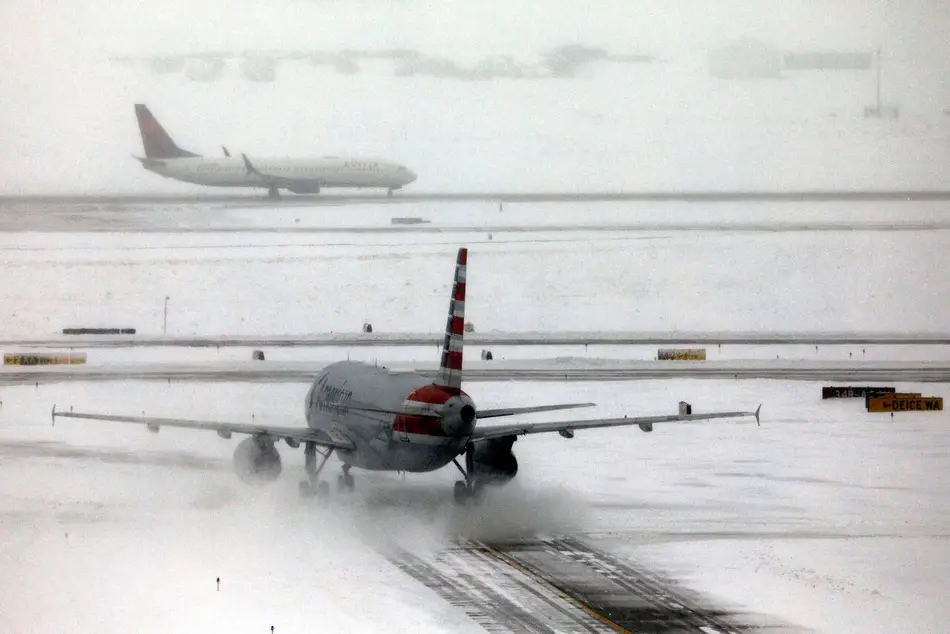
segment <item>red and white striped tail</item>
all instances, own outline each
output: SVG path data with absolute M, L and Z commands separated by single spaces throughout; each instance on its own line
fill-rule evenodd
M 466 278 L 467 248 L 459 248 L 453 286 L 449 307 L 446 331 L 439 371 L 435 384 L 453 390 L 461 390 L 463 359 L 464 316 Z

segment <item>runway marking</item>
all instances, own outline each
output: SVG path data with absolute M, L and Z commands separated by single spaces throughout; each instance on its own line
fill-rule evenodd
M 489 632 L 574 632 L 594 634 L 604 631 L 584 612 L 572 606 L 560 605 L 556 599 L 531 587 L 532 580 L 519 579 L 511 567 L 499 567 L 491 560 L 484 559 L 471 549 L 461 547 L 447 550 L 429 562 L 404 550 L 389 559 L 399 568 L 452 604 L 462 609 L 470 618 Z
M 508 544 L 491 544 L 478 540 L 464 540 L 426 560 L 405 550 L 389 558 L 393 563 L 451 603 L 461 608 L 474 620 L 488 631 L 573 631 L 633 634 L 643 630 L 658 633 L 699 632 L 707 634 L 734 634 L 778 627 L 769 617 L 725 610 L 707 605 L 704 599 L 650 570 L 593 548 L 575 538 L 518 541 Z M 800 631 L 789 626 L 782 626 L 784 631 Z
M 513 557 L 507 554 L 497 550 L 486 544 L 480 542 L 476 542 L 480 546 L 500 560 L 522 572 L 524 574 L 533 578 L 540 584 L 550 589 L 550 591 L 579 608 L 583 610 L 615 631 L 627 634 L 633 634 L 633 633 L 607 618 L 583 602 L 564 592 L 554 585 L 549 583 L 546 579 L 532 570 L 522 565 Z

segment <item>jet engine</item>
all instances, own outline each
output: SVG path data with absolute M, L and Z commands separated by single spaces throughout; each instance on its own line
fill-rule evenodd
M 260 484 L 274 481 L 280 474 L 282 470 L 281 458 L 275 446 L 275 439 L 264 436 L 252 436 L 239 443 L 233 454 L 233 463 L 235 472 L 240 480 L 246 484 Z
M 441 426 L 444 432 L 449 436 L 458 438 L 464 436 L 470 435 L 475 425 L 476 411 L 470 399 L 466 396 L 449 398 L 443 405 L 440 412 Z
M 487 484 L 502 485 L 514 478 L 518 470 L 518 462 L 512 451 L 512 446 L 517 437 L 513 435 L 483 441 L 475 443 L 473 459 L 476 480 Z

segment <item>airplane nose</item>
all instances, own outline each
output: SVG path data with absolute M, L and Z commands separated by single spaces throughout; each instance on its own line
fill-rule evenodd
M 407 167 L 406 174 L 407 172 L 407 183 L 409 183 L 414 182 L 417 178 L 417 174 L 411 170 L 410 171 Z

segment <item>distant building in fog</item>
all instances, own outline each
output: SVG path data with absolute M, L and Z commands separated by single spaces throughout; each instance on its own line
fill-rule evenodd
M 787 52 L 784 57 L 784 65 L 786 70 L 869 70 L 872 66 L 872 52 L 819 51 Z
M 782 73 L 783 60 L 780 52 L 760 41 L 749 38 L 743 38 L 711 52 L 709 56 L 709 73 L 715 77 L 725 79 L 760 79 L 781 77 Z
M 269 56 L 252 55 L 246 57 L 241 61 L 240 68 L 242 74 L 247 80 L 267 82 L 274 81 L 276 77 L 277 60 Z
M 222 76 L 225 64 L 224 60 L 219 57 L 195 57 L 186 61 L 185 74 L 187 78 L 194 81 L 209 82 L 216 81 Z

